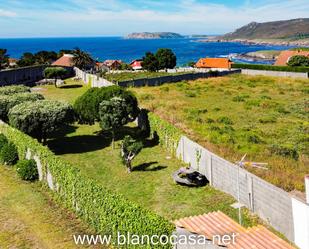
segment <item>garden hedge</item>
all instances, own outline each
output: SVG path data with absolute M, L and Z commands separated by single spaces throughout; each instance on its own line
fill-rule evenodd
M 0 87 L 0 95 L 10 95 L 18 93 L 21 93 L 30 92 L 30 87 L 29 87 L 22 85 L 10 85 L 12 86 L 8 86 Z
M 265 65 L 257 64 L 248 64 L 234 63 L 233 65 L 232 63 L 232 68 L 244 69 L 263 70 L 270 71 L 274 71 L 293 72 L 297 72 L 308 73 L 309 71 L 309 67 L 300 67 L 282 66 Z
M 153 135 L 155 131 L 158 136 L 159 136 L 159 141 L 161 145 L 175 155 L 178 144 L 183 133 L 180 129 L 176 128 L 175 126 L 164 120 L 163 120 L 153 113 L 149 112 L 148 117 L 151 132 Z
M 74 211 L 80 218 L 86 222 L 99 234 L 111 234 L 115 243 L 117 232 L 126 235 L 127 233 L 141 235 L 165 235 L 170 236 L 176 228 L 171 223 L 160 216 L 135 204 L 124 197 L 107 189 L 93 180 L 82 174 L 79 170 L 68 163 L 58 158 L 46 147 L 24 133 L 3 123 L 0 127 L 0 133 L 2 133 L 12 142 L 17 146 L 20 159 L 24 159 L 29 148 L 32 156 L 38 156 L 42 165 L 43 180 L 47 180 L 47 175 L 52 176 L 54 189 L 56 198 L 68 208 Z M 171 248 L 171 245 L 159 246 L 156 248 Z M 156 247 L 147 245 L 147 249 Z M 132 245 L 126 248 L 135 247 Z

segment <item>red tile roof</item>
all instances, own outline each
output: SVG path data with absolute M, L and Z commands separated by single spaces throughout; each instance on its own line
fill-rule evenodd
M 74 66 L 73 61 L 74 60 L 72 60 L 74 56 L 70 54 L 64 54 L 64 55 L 54 62 L 51 64 L 57 66 L 72 67 Z
M 286 66 L 288 61 L 289 61 L 289 58 L 296 55 L 300 55 L 309 57 L 309 51 L 295 51 L 285 50 L 287 51 L 282 51 L 278 57 L 274 65 L 279 66 Z
M 208 239 L 212 240 L 216 236 L 220 236 L 227 235 L 236 234 L 235 244 L 226 245 L 228 249 L 294 249 L 290 244 L 278 237 L 263 226 L 257 226 L 247 229 L 241 226 L 236 222 L 222 212 L 218 211 L 219 212 L 213 212 L 206 214 L 197 216 L 193 216 L 181 219 L 174 221 L 175 225 L 178 227 L 186 229 L 190 232 L 206 236 Z

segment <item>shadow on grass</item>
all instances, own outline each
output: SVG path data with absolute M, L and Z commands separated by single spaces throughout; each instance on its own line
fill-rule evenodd
M 167 168 L 167 166 L 162 166 L 158 165 L 160 166 L 150 167 L 153 165 L 158 163 L 157 161 L 153 161 L 155 162 L 143 163 L 141 164 L 134 167 L 133 167 L 132 171 L 157 171 Z
M 71 85 L 64 85 L 57 88 L 63 89 L 67 89 L 78 88 L 84 87 L 83 86 L 78 84 L 75 84 Z
M 56 155 L 71 154 L 85 153 L 87 152 L 96 151 L 104 148 L 109 146 L 111 143 L 111 139 L 100 136 L 94 135 L 78 135 L 80 136 L 64 137 L 50 140 L 47 142 L 48 146 Z

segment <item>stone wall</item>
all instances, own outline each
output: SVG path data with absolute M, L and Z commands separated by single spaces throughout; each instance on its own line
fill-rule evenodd
M 300 78 L 305 78 L 305 79 L 309 78 L 309 73 L 293 72 L 274 71 L 261 70 L 245 69 L 241 69 L 241 73 L 247 75 L 261 75 L 268 76 L 283 77 Z

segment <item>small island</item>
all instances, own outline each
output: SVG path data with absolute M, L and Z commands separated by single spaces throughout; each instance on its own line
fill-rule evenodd
M 177 33 L 167 32 L 142 32 L 140 33 L 132 33 L 126 36 L 125 38 L 128 39 L 170 39 L 183 38 L 185 37 Z

